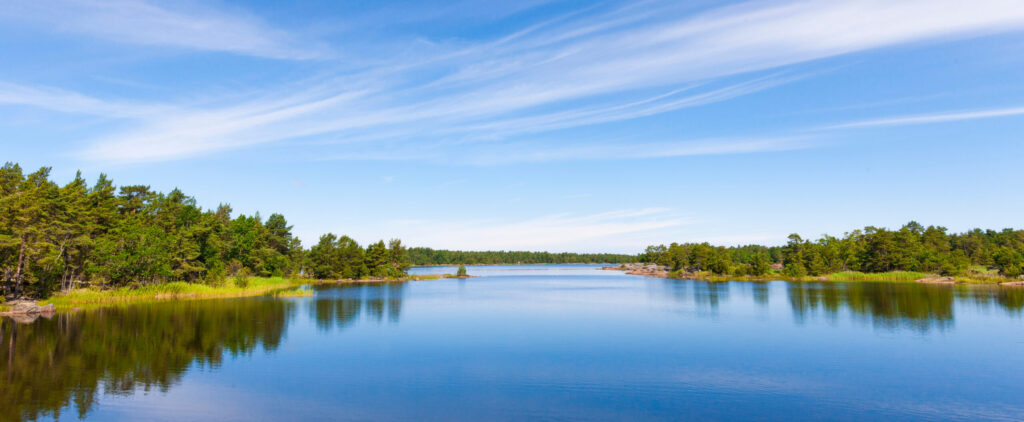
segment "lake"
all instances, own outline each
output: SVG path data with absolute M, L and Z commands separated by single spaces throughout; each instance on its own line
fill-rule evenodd
M 106 420 L 207 421 L 296 420 L 307 421 L 378 420 L 1024 420 L 1024 289 L 888 283 L 701 282 L 638 277 L 582 265 L 471 266 L 473 278 L 316 288 L 314 297 L 211 300 L 132 305 L 66 314 L 19 325 L 5 317 L 0 328 L 0 420 Z M 454 268 L 415 268 L 414 273 L 454 272 Z

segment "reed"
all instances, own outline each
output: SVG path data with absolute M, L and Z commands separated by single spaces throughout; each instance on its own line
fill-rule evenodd
M 76 289 L 56 295 L 42 302 L 44 304 L 52 304 L 59 309 L 64 309 L 91 304 L 161 300 L 166 300 L 188 298 L 223 298 L 260 296 L 294 288 L 299 281 L 277 277 L 250 277 L 244 287 L 233 284 L 218 286 L 197 283 L 177 282 L 151 285 L 124 287 L 113 289 L 86 288 Z

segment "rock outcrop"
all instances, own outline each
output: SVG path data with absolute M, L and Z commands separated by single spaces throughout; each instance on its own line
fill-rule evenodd
M 657 277 L 668 277 L 669 272 L 667 267 L 655 264 L 631 263 L 614 266 L 610 266 L 602 267 L 603 270 L 615 270 L 624 271 L 628 274 L 635 275 L 639 275 Z
M 55 313 L 55 308 L 53 304 L 41 306 L 32 301 L 24 300 L 18 300 L 4 304 L 10 308 L 11 311 L 0 313 L 0 315 L 11 316 L 40 315 L 47 315 Z

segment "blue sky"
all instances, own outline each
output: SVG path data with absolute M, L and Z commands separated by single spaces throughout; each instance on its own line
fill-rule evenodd
M 307 246 L 323 232 L 347 233 L 363 243 L 397 236 L 412 245 L 451 248 L 638 252 L 647 244 L 706 240 L 716 244 L 781 243 L 791 231 L 814 237 L 870 225 L 896 227 L 911 219 L 952 229 L 1021 227 L 1024 203 L 1024 9 L 1018 1 L 1004 1 L 620 2 L 529 1 L 509 2 L 285 2 L 14 0 L 0 8 L 0 161 L 16 161 L 25 167 L 54 166 L 54 178 L 65 183 L 80 168 L 91 181 L 103 171 L 120 184 L 148 184 L 164 192 L 177 186 L 209 208 L 229 202 L 239 214 L 283 212 Z

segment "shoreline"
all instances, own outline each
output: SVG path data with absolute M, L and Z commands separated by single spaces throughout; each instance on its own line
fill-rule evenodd
M 458 276 L 446 274 L 427 274 L 402 277 L 328 280 L 306 279 L 288 279 L 280 277 L 252 277 L 244 288 L 228 282 L 221 286 L 215 286 L 199 283 L 175 282 L 137 287 L 123 287 L 110 289 L 94 288 L 81 288 L 58 294 L 42 300 L 22 299 L 8 303 L 0 304 L 0 316 L 19 317 L 38 315 L 46 316 L 54 313 L 146 302 L 161 302 L 177 300 L 195 300 L 240 298 L 264 296 L 282 298 L 309 297 L 315 294 L 305 286 L 372 284 L 470 278 L 475 276 Z M 39 309 L 49 309 L 44 311 L 18 311 L 9 306 L 10 303 L 32 303 Z
M 797 277 L 778 274 L 770 274 L 762 276 L 738 275 L 724 275 L 707 272 L 673 272 L 664 267 L 651 264 L 641 265 L 603 266 L 600 270 L 622 271 L 630 275 L 672 279 L 717 282 L 737 281 L 758 282 L 780 281 L 793 282 L 901 282 L 927 284 L 954 285 L 979 285 L 1013 287 L 1024 287 L 1024 282 L 1004 277 L 989 277 L 981 278 L 965 276 L 943 276 L 932 274 L 900 271 L 880 273 L 841 272 L 818 276 L 805 276 Z
M 484 263 L 472 264 L 466 263 L 461 265 L 472 266 L 516 266 L 539 265 L 587 265 L 602 266 L 623 265 L 621 264 L 603 262 L 605 263 L 496 263 L 482 264 Z M 450 267 L 457 267 L 461 264 L 429 264 L 425 265 L 413 265 L 412 268 Z
M 326 279 L 310 280 L 305 284 L 314 285 L 328 285 L 365 284 L 390 283 L 401 283 L 413 281 L 429 281 L 447 279 L 457 279 L 472 278 L 479 277 L 472 275 L 458 276 L 451 274 L 420 274 L 401 277 L 368 278 L 360 279 L 346 279 L 330 280 Z

